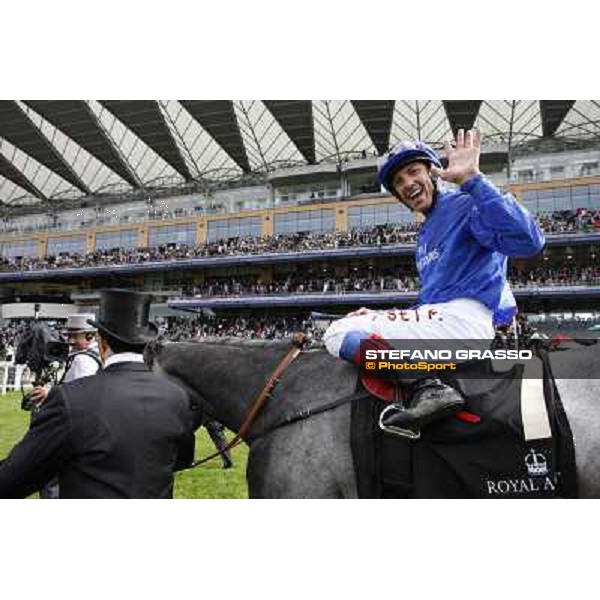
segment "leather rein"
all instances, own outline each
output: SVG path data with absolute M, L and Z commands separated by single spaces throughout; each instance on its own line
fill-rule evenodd
M 292 346 L 288 352 L 276 367 L 267 380 L 262 390 L 250 406 L 248 413 L 238 432 L 225 448 L 206 457 L 193 462 L 187 469 L 193 468 L 209 461 L 227 452 L 242 442 L 244 437 L 248 432 L 265 404 L 272 396 L 273 392 L 279 383 L 284 372 L 291 363 L 299 356 L 307 342 L 306 334 L 300 332 L 294 334 L 292 338 Z

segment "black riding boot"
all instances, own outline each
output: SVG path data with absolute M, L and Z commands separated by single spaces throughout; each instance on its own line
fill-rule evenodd
M 424 378 L 415 381 L 406 379 L 399 382 L 401 386 L 408 394 L 408 408 L 399 407 L 398 412 L 392 412 L 383 419 L 383 426 L 393 426 L 405 429 L 419 430 L 431 422 L 451 415 L 465 408 L 465 401 L 461 394 L 450 386 L 443 383 L 437 378 Z

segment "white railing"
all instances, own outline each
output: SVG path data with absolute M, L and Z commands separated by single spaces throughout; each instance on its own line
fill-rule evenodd
M 31 374 L 26 365 L 16 365 L 12 362 L 0 361 L 0 394 L 5 394 L 12 391 L 20 391 L 22 386 L 29 385 L 32 383 L 32 379 Z

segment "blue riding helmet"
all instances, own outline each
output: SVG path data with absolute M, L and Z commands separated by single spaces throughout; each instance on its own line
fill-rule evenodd
M 378 178 L 381 185 L 391 193 L 395 194 L 393 187 L 393 176 L 400 167 L 411 162 L 424 161 L 441 168 L 442 166 L 439 155 L 430 147 L 426 144 L 420 141 L 413 142 L 407 141 L 402 141 L 395 146 L 392 150 L 381 157 L 378 161 Z

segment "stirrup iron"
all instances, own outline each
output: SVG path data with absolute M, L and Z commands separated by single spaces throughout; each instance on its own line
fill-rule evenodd
M 421 437 L 421 433 L 420 429 L 415 431 L 409 429 L 405 429 L 392 425 L 388 426 L 383 423 L 384 417 L 388 411 L 393 410 L 398 411 L 397 405 L 390 405 L 385 408 L 380 414 L 378 424 L 381 430 L 394 435 L 411 439 L 418 439 Z

